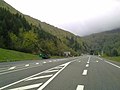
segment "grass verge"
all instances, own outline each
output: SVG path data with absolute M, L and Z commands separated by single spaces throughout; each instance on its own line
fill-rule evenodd
M 115 61 L 120 62 L 120 56 L 116 57 L 104 57 L 104 58 Z
M 14 61 L 27 60 L 37 60 L 41 58 L 37 55 L 30 54 L 26 53 L 18 52 L 19 51 L 8 50 L 0 48 L 0 62 L 9 62 Z

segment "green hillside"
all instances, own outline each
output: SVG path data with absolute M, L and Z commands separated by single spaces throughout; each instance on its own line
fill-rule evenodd
M 113 30 L 100 33 L 93 34 L 82 38 L 84 39 L 84 40 L 87 44 L 89 48 L 89 52 L 90 50 L 94 50 L 95 53 L 99 53 L 103 52 L 104 55 L 109 56 L 120 56 L 120 28 L 116 29 Z
M 7 62 L 12 61 L 25 60 L 36 60 L 41 59 L 37 56 L 39 55 L 35 55 L 24 53 L 11 50 L 8 50 L 0 48 L 0 62 L 4 62 L 9 61 Z
M 2 0 L 0 2 L 0 39 L 0 47 L 3 48 L 15 50 L 19 51 L 32 53 L 36 54 L 41 52 L 44 51 L 47 53 L 49 53 L 51 55 L 63 55 L 63 52 L 68 51 L 69 51 L 73 54 L 71 55 L 77 55 L 81 53 L 86 52 L 86 44 L 80 39 L 82 38 L 71 33 L 58 28 L 48 24 L 44 22 L 42 22 L 29 16 L 25 15 L 24 15 L 16 10 L 11 6 L 6 3 Z

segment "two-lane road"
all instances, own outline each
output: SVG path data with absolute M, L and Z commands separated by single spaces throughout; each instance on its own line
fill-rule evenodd
M 11 64 L 3 63 L 0 64 L 0 90 L 120 90 L 120 63 L 118 63 L 116 62 L 115 64 L 111 62 L 95 56 L 81 56 L 79 57 L 70 58 L 62 59 L 54 59 L 42 61 L 30 61 L 24 62 L 26 61 Z

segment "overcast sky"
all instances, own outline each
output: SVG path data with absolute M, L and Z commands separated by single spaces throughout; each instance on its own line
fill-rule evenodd
M 71 32 L 77 35 L 83 36 L 86 35 L 93 33 L 99 32 L 112 29 L 115 28 L 120 27 L 120 0 L 5 0 L 5 1 L 24 14 L 26 14 L 38 19 L 41 21 L 48 23 L 55 26 Z

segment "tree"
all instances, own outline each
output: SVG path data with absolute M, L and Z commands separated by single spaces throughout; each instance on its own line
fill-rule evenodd
M 118 52 L 114 47 L 111 52 L 111 56 L 118 56 Z

